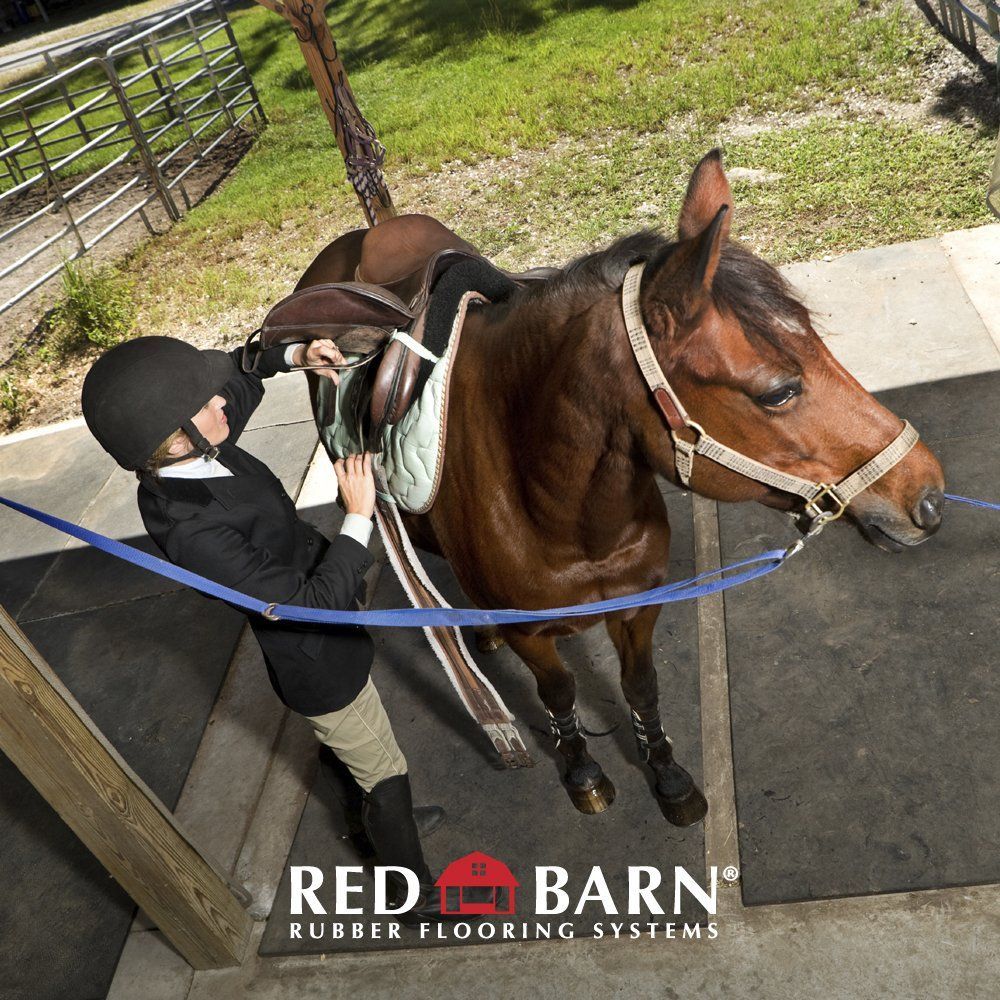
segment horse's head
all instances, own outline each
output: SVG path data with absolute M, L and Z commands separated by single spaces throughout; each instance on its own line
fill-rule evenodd
M 655 356 L 688 415 L 717 441 L 765 465 L 820 483 L 838 483 L 887 447 L 901 433 L 903 421 L 877 402 L 833 357 L 813 328 L 808 311 L 774 268 L 747 250 L 728 241 L 732 196 L 716 150 L 699 162 L 692 175 L 680 215 L 678 242 L 668 245 L 645 265 L 639 301 Z M 943 502 L 943 475 L 939 463 L 920 441 L 897 464 L 851 501 L 846 511 L 870 542 L 892 551 L 922 542 L 939 527 Z M 696 456 L 690 486 L 698 493 L 724 501 L 755 500 L 780 509 L 801 510 L 803 500 Z M 661 424 L 648 440 L 658 471 L 676 480 L 674 445 Z

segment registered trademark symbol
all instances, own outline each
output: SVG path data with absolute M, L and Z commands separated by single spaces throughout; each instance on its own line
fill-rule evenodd
M 731 865 L 725 867 L 722 872 L 723 880 L 728 883 L 736 883 L 739 878 L 739 869 L 735 866 Z

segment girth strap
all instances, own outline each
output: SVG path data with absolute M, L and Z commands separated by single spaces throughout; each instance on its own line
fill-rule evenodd
M 459 628 L 448 626 L 430 626 L 424 628 L 425 634 L 466 709 L 482 728 L 505 766 L 511 768 L 534 766 L 533 762 L 515 725 L 513 716 L 494 687 L 479 669 L 466 646 Z M 376 520 L 391 564 L 414 607 L 450 607 L 432 582 L 421 564 L 405 530 L 397 506 L 384 500 L 389 491 L 384 471 L 376 461 L 373 470 L 378 497 L 376 504 Z

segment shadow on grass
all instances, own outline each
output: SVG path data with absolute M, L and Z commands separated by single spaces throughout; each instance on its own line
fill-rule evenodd
M 331 26 L 335 37 L 342 45 L 342 56 L 353 65 L 370 64 L 411 52 L 418 58 L 428 58 L 450 49 L 458 50 L 463 46 L 487 35 L 524 36 L 536 31 L 552 19 L 597 7 L 612 11 L 633 8 L 640 0 L 562 0 L 550 6 L 531 0 L 409 0 L 401 3 L 394 0 L 381 0 L 343 14 L 337 8 L 331 9 Z M 352 37 L 371 37 L 367 42 L 354 46 L 348 41 Z
M 926 0 L 916 0 L 916 4 L 935 30 L 969 60 L 970 76 L 953 76 L 940 87 L 933 108 L 935 112 L 959 122 L 969 114 L 975 117 L 982 132 L 992 136 L 1000 127 L 1000 97 L 998 93 L 997 66 L 983 55 L 975 45 L 954 35 L 946 24 Z

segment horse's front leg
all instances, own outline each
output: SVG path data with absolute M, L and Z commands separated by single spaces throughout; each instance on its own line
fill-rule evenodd
M 590 757 L 575 706 L 575 679 L 559 657 L 553 637 L 525 634 L 504 627 L 502 633 L 510 647 L 528 666 L 535 676 L 539 695 L 545 707 L 557 748 L 565 759 L 566 767 L 563 782 L 575 807 L 582 812 L 592 814 L 602 812 L 610 806 L 616 796 L 614 787 L 599 765 Z
M 632 724 L 641 755 L 654 771 L 656 797 L 664 817 L 673 825 L 688 826 L 701 820 L 707 812 L 707 802 L 688 772 L 674 761 L 671 742 L 664 733 L 659 713 L 657 676 L 652 655 L 652 637 L 660 606 L 643 607 L 630 619 L 609 615 L 606 619 L 606 627 L 621 660 L 621 680 L 623 692 L 631 710 Z

